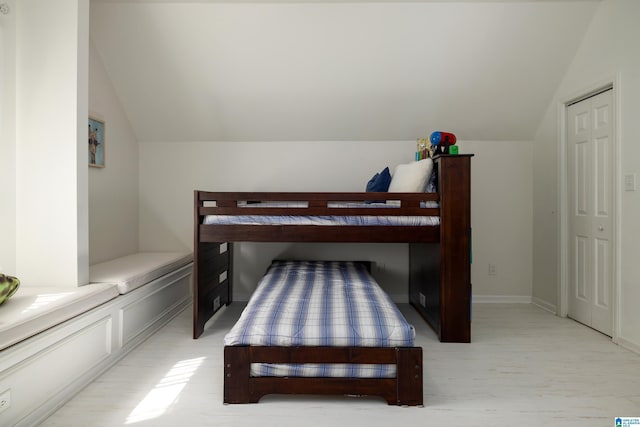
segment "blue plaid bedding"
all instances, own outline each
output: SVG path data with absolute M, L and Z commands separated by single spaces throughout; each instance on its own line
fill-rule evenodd
M 370 275 L 364 265 L 350 262 L 275 261 L 261 281 L 237 323 L 225 337 L 224 345 L 299 346 L 349 346 L 382 347 L 413 346 L 415 333 L 413 326 L 408 324 L 396 306 Z M 358 365 L 324 364 L 310 365 L 252 364 L 252 376 L 282 376 L 391 377 L 395 375 L 395 365 Z

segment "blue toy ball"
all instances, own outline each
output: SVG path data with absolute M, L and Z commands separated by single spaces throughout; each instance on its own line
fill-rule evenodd
M 435 146 L 439 145 L 442 139 L 442 132 L 438 131 L 434 132 L 433 131 L 431 135 L 430 136 L 430 140 L 431 144 Z

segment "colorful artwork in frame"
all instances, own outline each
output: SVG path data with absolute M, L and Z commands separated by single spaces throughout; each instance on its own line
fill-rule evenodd
M 88 154 L 89 166 L 93 167 L 104 168 L 105 166 L 105 121 L 90 117 L 88 123 Z

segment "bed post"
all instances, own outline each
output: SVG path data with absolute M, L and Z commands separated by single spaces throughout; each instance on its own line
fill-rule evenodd
M 423 389 L 422 348 L 410 347 L 397 348 L 397 404 L 400 405 L 414 406 L 423 405 Z
M 234 244 L 228 241 L 227 245 L 227 249 L 228 253 L 227 260 L 227 302 L 226 304 L 227 306 L 233 302 L 233 287 L 234 283 L 233 279 L 234 269 L 233 262 L 234 264 Z
M 470 197 L 471 184 L 470 173 L 470 160 L 473 155 L 442 155 L 435 158 L 438 182 L 438 192 L 440 199 L 440 238 L 438 244 L 422 243 L 410 244 L 410 302 L 433 328 L 442 342 L 453 342 L 468 343 L 471 339 L 471 285 L 470 278 L 471 230 Z
M 194 253 L 193 280 L 193 338 L 196 339 L 202 334 L 204 327 L 204 323 L 201 323 L 199 317 L 199 294 L 200 296 L 199 287 L 200 243 L 199 228 L 200 221 L 199 209 L 203 204 L 200 200 L 199 195 L 199 191 L 195 190 L 194 195 L 194 245 L 193 249 Z
M 457 342 L 468 343 L 471 339 L 471 283 L 470 279 L 471 225 L 470 200 L 471 185 L 470 172 L 470 163 L 471 155 L 443 156 L 438 159 L 439 165 L 439 190 L 441 207 L 440 242 L 441 263 L 440 270 L 440 282 L 441 304 L 440 308 L 441 328 L 441 342 Z
M 250 374 L 249 346 L 224 346 L 224 379 L 223 402 L 232 404 L 251 403 L 249 386 Z
M 221 306 L 230 304 L 232 300 L 232 247 L 231 243 L 226 243 L 226 251 L 223 247 L 224 242 L 204 242 L 200 237 L 200 228 L 201 222 L 199 208 L 204 206 L 199 191 L 195 191 L 194 212 L 194 253 L 193 296 L 193 339 L 197 338 L 203 333 L 205 324 Z

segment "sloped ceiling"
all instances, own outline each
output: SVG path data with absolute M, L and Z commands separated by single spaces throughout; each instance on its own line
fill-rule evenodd
M 337 140 L 411 140 L 438 129 L 454 131 L 461 140 L 531 140 L 538 125 L 599 3 L 595 1 L 407 2 L 314 2 L 124 1 L 94 0 L 91 4 L 91 45 L 100 55 L 139 141 L 308 141 Z

